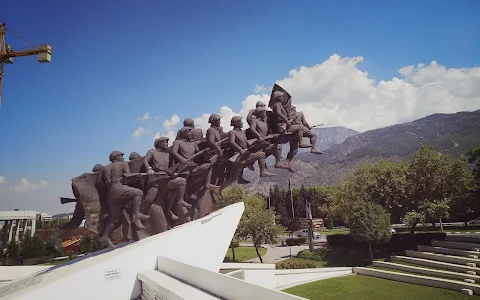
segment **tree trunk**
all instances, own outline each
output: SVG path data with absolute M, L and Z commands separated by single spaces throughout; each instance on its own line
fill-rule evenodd
M 263 260 L 260 254 L 257 246 L 255 246 L 256 253 L 260 261 L 260 263 L 263 263 Z
M 434 230 L 435 228 L 436 223 L 434 219 L 432 222 L 432 226 Z
M 440 219 L 440 229 L 443 234 L 443 225 L 441 217 Z
M 369 242 L 368 244 L 369 248 L 370 257 L 372 264 L 373 262 L 373 258 L 374 260 L 373 256 L 372 247 L 371 248 L 371 243 Z
M 413 235 L 415 231 L 415 228 L 417 224 L 416 221 L 411 228 L 410 234 L 412 234 Z
M 464 225 L 467 229 L 468 225 L 468 221 L 464 221 Z
M 235 256 L 235 252 L 233 242 L 232 244 L 232 248 L 231 246 L 232 252 L 232 259 L 234 263 L 236 261 Z

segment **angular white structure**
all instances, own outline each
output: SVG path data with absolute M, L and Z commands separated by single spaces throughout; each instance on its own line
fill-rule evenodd
M 31 231 L 30 233 L 33 238 L 36 228 L 36 211 L 24 211 L 0 211 L 0 221 L 4 221 L 4 233 L 1 238 L 4 244 L 10 242 L 13 238 L 18 241 L 20 236 L 26 233 L 27 229 Z
M 0 287 L 0 299 L 9 299 L 22 300 L 39 299 L 62 300 L 66 297 L 70 300 L 99 299 L 152 299 L 225 299 L 225 293 L 231 293 L 228 299 L 304 299 L 270 289 L 254 285 L 238 279 L 218 273 L 244 209 L 243 203 L 238 203 L 215 212 L 203 218 L 184 224 L 166 232 L 149 237 L 138 242 L 124 244 L 113 250 L 105 249 L 48 269 Z M 222 280 L 222 286 L 216 282 L 208 282 Z M 68 291 L 67 297 L 64 291 Z

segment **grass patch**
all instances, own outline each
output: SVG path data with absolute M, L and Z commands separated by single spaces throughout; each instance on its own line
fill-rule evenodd
M 257 255 L 254 247 L 238 247 L 236 248 L 235 249 L 235 262 L 243 262 L 257 257 Z M 232 250 L 233 249 L 229 248 L 226 254 L 224 261 L 227 262 L 233 262 Z M 259 248 L 259 252 L 262 257 L 266 255 L 267 249 L 263 248 Z
M 53 260 L 50 262 L 43 264 L 40 265 L 57 265 L 62 264 L 70 260 L 66 259 L 64 260 Z
M 357 275 L 349 275 L 351 276 L 340 277 L 322 280 L 297 286 L 282 291 L 283 292 L 313 300 L 365 300 L 382 300 L 386 299 L 391 300 L 409 300 L 413 299 L 432 300 L 455 300 L 480 299 L 480 296 L 469 296 L 461 294 L 460 292 L 448 290 L 393 281 L 372 277 Z
M 339 234 L 343 234 L 348 235 L 350 232 L 349 228 L 339 228 L 337 229 L 324 229 L 317 231 L 320 232 L 322 234 L 328 235 Z

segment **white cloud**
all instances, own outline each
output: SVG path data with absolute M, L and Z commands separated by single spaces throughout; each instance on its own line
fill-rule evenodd
M 4 183 L 5 179 L 5 177 L 4 176 L 0 176 L 0 184 Z
M 139 117 L 139 120 L 144 121 L 148 120 L 149 118 L 150 120 L 150 112 L 148 112 L 143 115 L 144 116 Z
M 137 139 L 142 135 L 146 133 L 146 130 L 142 127 L 138 127 L 131 136 L 135 139 Z
M 360 131 L 368 130 L 414 120 L 435 113 L 452 113 L 460 111 L 472 111 L 480 108 L 480 67 L 468 68 L 447 68 L 434 61 L 428 65 L 420 64 L 403 67 L 397 71 L 401 76 L 377 82 L 368 76 L 368 72 L 363 72 L 357 68 L 363 61 L 363 57 L 341 57 L 333 54 L 329 59 L 320 64 L 310 67 L 303 66 L 298 69 L 291 70 L 286 78 L 276 82 L 290 93 L 293 98 L 292 102 L 299 110 L 304 112 L 310 125 L 323 123 L 327 126 L 345 126 Z M 222 125 L 226 131 L 231 129 L 229 122 L 232 116 L 237 115 L 245 117 L 258 100 L 268 103 L 271 86 L 267 94 L 250 95 L 243 100 L 241 109 L 238 113 L 227 107 L 221 107 L 219 113 L 222 117 Z M 197 126 L 205 130 L 209 127 L 208 118 L 209 112 L 194 119 Z
M 256 85 L 254 89 L 254 93 L 256 94 L 260 94 L 262 92 L 266 91 L 267 89 L 265 86 L 261 85 Z
M 22 178 L 20 183 L 18 186 L 8 187 L 4 187 L 0 188 L 0 193 L 11 192 L 18 193 L 32 191 L 40 189 L 46 187 L 48 184 L 48 182 L 44 180 L 41 180 L 37 183 L 30 183 L 27 179 L 23 178 Z
M 167 133 L 156 132 L 156 133 L 153 138 L 153 140 L 154 140 L 162 136 L 165 136 L 169 138 L 169 144 L 171 145 L 175 139 L 176 137 L 176 131 L 180 122 L 180 117 L 176 114 L 174 114 L 170 119 L 166 119 L 163 123 L 163 126 L 166 132 Z

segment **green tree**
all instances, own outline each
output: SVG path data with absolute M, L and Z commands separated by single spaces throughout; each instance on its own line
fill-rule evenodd
M 422 214 L 426 217 L 431 216 L 432 208 L 439 205 L 446 206 L 441 202 L 450 199 L 454 202 L 459 201 L 466 195 L 472 183 L 472 178 L 466 169 L 466 162 L 464 158 L 455 159 L 447 155 L 443 155 L 435 150 L 430 146 L 424 146 L 415 154 L 406 171 L 406 192 L 408 200 L 406 207 L 408 211 L 414 211 L 418 214 Z M 411 226 L 411 232 L 413 233 L 416 225 L 415 221 Z
M 472 173 L 473 175 L 478 188 L 480 188 L 480 147 L 474 147 L 470 148 L 467 154 L 469 164 L 473 164 L 473 168 Z
M 36 257 L 35 245 L 33 240 L 30 234 L 30 231 L 27 231 L 25 235 L 23 236 L 22 241 L 20 253 L 21 255 L 24 259 Z
M 374 243 L 385 243 L 389 241 L 391 237 L 391 230 L 390 217 L 383 207 L 371 201 L 362 201 L 354 204 L 351 209 L 348 219 L 348 224 L 350 228 L 350 233 L 356 241 L 368 243 L 369 251 L 371 260 L 373 261 L 373 256 L 371 244 Z
M 79 243 L 79 253 L 84 253 L 86 254 L 97 251 L 101 249 L 101 246 L 96 237 L 91 235 L 92 234 L 84 234 L 81 239 Z
M 18 242 L 13 238 L 7 245 L 7 252 L 10 258 L 18 257 L 20 254 L 20 248 Z
M 449 213 L 451 200 L 445 198 L 441 200 L 435 200 L 431 202 L 426 203 L 426 206 L 425 206 L 427 214 L 434 220 L 439 220 L 440 224 L 441 232 L 443 232 L 443 227 L 442 218 L 447 219 L 445 218 L 449 218 Z
M 251 237 L 258 257 L 262 264 L 263 260 L 258 250 L 261 245 L 266 244 L 275 245 L 278 241 L 278 237 L 285 229 L 283 226 L 278 224 L 279 218 L 276 217 L 274 209 L 267 209 L 265 206 L 264 199 L 256 196 L 250 196 L 245 202 L 245 210 L 237 228 L 237 236 L 240 238 L 246 238 Z
M 391 214 L 393 219 L 398 220 L 405 215 L 408 202 L 406 191 L 406 174 L 407 164 L 403 162 L 392 162 L 385 160 L 381 160 L 375 163 L 369 162 L 360 163 L 352 174 L 336 189 L 330 190 L 330 198 L 335 199 L 330 205 L 330 216 L 346 220 L 352 205 L 365 199 L 369 199 L 381 205 Z
M 240 185 L 234 185 L 227 188 L 222 192 L 223 197 L 213 205 L 213 210 L 217 210 L 230 205 L 240 202 L 244 202 L 248 199 L 248 195 L 245 189 Z M 232 251 L 232 258 L 235 262 L 235 248 L 239 246 L 238 242 L 234 241 L 235 238 L 237 238 L 237 234 L 235 233 L 230 244 L 230 247 Z

